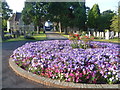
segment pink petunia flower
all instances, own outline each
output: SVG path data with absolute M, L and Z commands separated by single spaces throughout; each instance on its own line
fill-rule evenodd
M 74 76 L 74 74 L 72 73 L 68 74 L 71 76 Z

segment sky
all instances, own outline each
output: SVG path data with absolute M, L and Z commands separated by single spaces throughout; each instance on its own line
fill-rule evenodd
M 100 9 L 100 12 L 102 12 L 106 10 L 110 10 L 108 9 L 112 10 L 117 11 L 118 3 L 120 0 L 86 0 L 86 6 L 90 7 L 91 9 L 94 4 L 98 4 Z M 14 13 L 17 12 L 21 12 L 24 6 L 24 2 L 27 0 L 6 0 L 6 1 L 10 7 L 11 10 L 12 8 Z

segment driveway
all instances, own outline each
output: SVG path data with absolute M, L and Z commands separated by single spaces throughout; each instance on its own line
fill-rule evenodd
M 52 31 L 46 31 L 47 40 L 67 40 L 67 38 L 63 36 L 62 36 L 59 34 Z

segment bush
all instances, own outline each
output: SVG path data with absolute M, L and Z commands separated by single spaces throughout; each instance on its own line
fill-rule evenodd
M 25 39 L 36 39 L 34 37 L 30 36 L 24 36 Z

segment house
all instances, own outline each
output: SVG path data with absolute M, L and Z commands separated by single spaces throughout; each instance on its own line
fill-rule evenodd
M 25 25 L 21 17 L 21 13 L 17 12 L 15 13 L 8 19 L 7 24 L 7 31 L 12 32 L 10 33 L 18 31 L 21 33 L 26 33 L 29 32 L 27 33 L 34 31 L 34 25 L 33 24 L 27 25 Z

